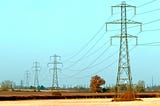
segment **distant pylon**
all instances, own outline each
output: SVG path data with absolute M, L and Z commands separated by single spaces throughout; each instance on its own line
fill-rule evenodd
M 40 70 L 40 63 L 36 61 L 33 63 L 33 65 L 32 69 L 35 73 L 34 80 L 34 88 L 35 86 L 38 90 L 39 84 L 39 79 L 38 75 Z
M 128 38 L 136 38 L 136 43 L 137 41 L 137 36 L 129 35 L 127 32 L 127 24 L 140 24 L 141 27 L 141 23 L 130 20 L 127 19 L 127 9 L 125 8 L 134 8 L 135 11 L 136 9 L 136 7 L 135 6 L 127 5 L 125 1 L 122 1 L 122 3 L 120 5 L 112 6 L 112 15 L 113 13 L 113 8 L 120 8 L 121 12 L 121 18 L 122 19 L 111 22 L 107 22 L 106 24 L 106 28 L 108 24 L 120 24 L 121 26 L 121 34 L 118 36 L 112 36 L 111 39 L 111 45 L 112 43 L 112 38 L 120 38 L 119 58 L 118 65 L 118 69 L 116 85 L 115 94 L 115 101 L 118 100 L 134 100 L 135 98 L 133 87 L 131 73 L 130 62 L 129 55 Z M 136 14 L 136 10 L 134 13 Z
M 28 89 L 29 85 L 29 71 L 26 71 L 26 76 L 25 74 L 26 80 L 26 86 Z
M 57 89 L 59 87 L 58 82 L 58 75 L 57 71 L 62 69 L 58 68 L 58 64 L 62 64 L 60 61 L 59 63 L 57 59 L 59 58 L 59 61 L 61 57 L 55 54 L 54 56 L 50 56 L 50 62 L 48 64 L 49 70 L 53 71 L 53 76 L 52 85 L 52 89 Z
M 23 89 L 23 80 L 21 80 L 20 83 L 20 89 Z

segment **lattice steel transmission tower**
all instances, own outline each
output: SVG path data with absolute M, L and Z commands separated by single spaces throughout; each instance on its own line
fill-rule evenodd
M 21 80 L 20 83 L 20 89 L 23 89 L 24 88 L 23 84 L 24 86 L 23 80 Z
M 57 60 L 59 59 L 60 61 L 61 57 L 55 54 L 54 56 L 50 56 L 50 62 L 48 64 L 49 70 L 53 71 L 53 75 L 52 86 L 52 90 L 55 89 L 57 89 L 59 87 L 58 82 L 58 75 L 57 71 L 62 69 L 58 68 L 58 66 L 59 64 L 64 65 L 62 63 Z
M 35 73 L 34 78 L 34 88 L 35 86 L 38 90 L 39 84 L 39 79 L 38 75 L 40 70 L 40 63 L 36 61 L 33 63 L 33 65 L 32 69 Z
M 114 100 L 116 101 L 121 100 L 135 100 L 135 96 L 133 88 L 131 73 L 130 63 L 129 52 L 128 42 L 128 38 L 136 38 L 136 45 L 137 43 L 137 36 L 134 36 L 127 33 L 128 26 L 126 25 L 131 24 L 139 24 L 140 26 L 141 31 L 142 29 L 142 23 L 133 21 L 127 19 L 127 8 L 133 8 L 134 10 L 134 16 L 136 13 L 136 7 L 134 6 L 129 5 L 124 1 L 122 1 L 122 3 L 120 5 L 112 6 L 112 15 L 113 13 L 113 9 L 116 8 L 120 8 L 121 14 L 121 18 L 122 19 L 111 22 L 106 22 L 106 31 L 107 29 L 107 25 L 110 24 L 120 24 L 121 26 L 120 31 L 121 29 L 121 31 L 120 35 L 116 36 L 112 36 L 111 39 L 111 45 L 112 43 L 112 38 L 120 38 L 119 58 L 118 65 L 118 70 L 116 83 L 115 96 Z
M 26 86 L 28 89 L 29 85 L 29 73 L 30 75 L 29 71 L 26 71 L 26 76 L 25 74 L 26 82 Z

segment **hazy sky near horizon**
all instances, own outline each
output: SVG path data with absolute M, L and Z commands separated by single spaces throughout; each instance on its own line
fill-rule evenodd
M 41 66 L 41 70 L 39 76 L 40 85 L 50 86 L 52 82 L 52 72 L 48 71 L 47 64 L 50 60 L 49 57 L 55 54 L 61 56 L 61 60 L 58 60 L 63 63 L 62 71 L 58 71 L 60 86 L 67 85 L 65 86 L 85 85 L 89 85 L 90 77 L 97 74 L 106 80 L 107 84 L 115 84 L 117 74 L 118 54 L 118 40 L 114 40 L 115 46 L 110 46 L 109 40 L 111 36 L 120 34 L 120 30 L 112 31 L 118 28 L 117 25 L 109 25 L 108 28 L 110 31 L 106 32 L 105 23 L 115 20 L 120 19 L 119 9 L 115 9 L 114 15 L 111 17 L 111 6 L 121 4 L 121 0 L 1 0 L 0 3 L 0 72 L 0 81 L 7 80 L 11 80 L 20 85 L 20 80 L 23 80 L 25 85 L 25 74 L 26 70 L 30 71 L 30 85 L 33 85 L 34 73 L 31 69 L 33 62 L 36 61 L 40 62 Z M 154 84 L 160 84 L 160 67 L 159 63 L 160 59 L 160 46 L 138 46 L 134 47 L 133 44 L 135 40 L 131 40 L 130 49 L 130 59 L 133 82 L 135 83 L 139 80 L 144 80 L 150 86 L 153 75 Z M 156 0 L 143 0 L 139 1 L 133 0 L 126 0 L 127 4 L 137 6 L 137 15 L 134 16 L 132 10 L 128 10 L 128 19 L 144 23 L 143 24 L 143 32 L 139 33 L 139 27 L 132 29 L 133 28 L 128 29 L 130 34 L 139 36 L 139 44 L 155 42 L 160 42 L 160 36 L 159 34 L 160 30 L 154 30 L 156 29 L 160 29 L 160 21 L 152 22 L 152 21 L 160 19 L 159 15 L 160 11 L 159 4 L 160 6 L 160 1 Z M 101 30 L 93 40 L 91 39 L 100 28 Z M 86 45 L 89 40 L 90 44 Z

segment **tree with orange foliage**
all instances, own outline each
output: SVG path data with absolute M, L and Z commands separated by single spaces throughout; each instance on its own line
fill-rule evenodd
M 101 76 L 96 75 L 92 77 L 90 83 L 90 90 L 94 92 L 101 92 L 102 88 L 100 86 L 104 84 L 105 84 L 105 80 L 100 77 Z

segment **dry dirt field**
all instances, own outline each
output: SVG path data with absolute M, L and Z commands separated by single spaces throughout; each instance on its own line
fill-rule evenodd
M 32 100 L 16 101 L 0 101 L 0 106 L 160 106 L 160 98 L 144 98 L 143 101 L 139 101 L 123 102 L 111 102 L 111 99 L 71 99 L 61 100 L 63 99 L 55 100 Z

